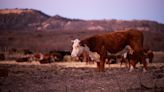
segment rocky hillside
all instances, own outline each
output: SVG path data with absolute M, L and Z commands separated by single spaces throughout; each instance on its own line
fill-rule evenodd
M 126 29 L 135 28 L 140 30 L 153 31 L 164 32 L 164 24 L 160 24 L 160 23 L 154 21 L 142 20 L 131 20 L 133 21 L 119 20 L 91 20 L 85 21 L 87 20 L 69 20 L 67 19 L 63 21 L 64 20 L 61 20 L 57 19 L 56 15 L 55 17 L 50 18 L 42 23 L 41 27 L 39 27 L 43 30 L 73 30 L 75 31 L 80 30 L 78 31 L 87 30 L 94 30 L 107 31 L 122 30 Z M 57 18 L 61 18 L 63 17 L 59 17 Z
M 60 15 L 56 15 L 56 16 L 51 17 L 45 21 L 41 23 L 41 24 L 38 28 L 38 30 L 46 30 L 44 31 L 49 30 L 56 31 L 65 30 L 65 26 L 66 27 L 68 23 L 73 22 L 80 22 L 84 20 L 72 19 L 71 19 L 59 16 Z M 73 25 L 73 29 L 75 30 L 76 28 L 76 31 L 78 27 L 75 25 Z M 78 24 L 79 26 L 81 25 L 79 24 Z
M 131 28 L 135 28 L 140 30 L 164 32 L 164 24 L 159 23 L 154 21 L 144 20 L 133 20 L 129 21 L 123 20 L 114 20 L 116 19 L 109 20 L 103 19 L 105 20 L 89 20 L 71 19 L 67 18 L 59 16 L 60 15 L 52 16 L 52 17 L 45 14 L 40 11 L 31 9 L 2 9 L 4 10 L 0 10 L 0 30 L 13 30 L 17 29 L 21 30 L 25 29 L 47 31 L 54 31 L 69 30 L 73 31 L 92 30 L 107 31 L 122 30 Z
M 31 9 L 3 9 L 1 10 L 0 11 L 0 30 L 10 30 L 21 29 L 19 30 L 26 29 L 33 29 L 37 28 L 37 25 L 38 27 L 41 23 L 49 18 L 49 16 L 45 14 L 40 11 Z

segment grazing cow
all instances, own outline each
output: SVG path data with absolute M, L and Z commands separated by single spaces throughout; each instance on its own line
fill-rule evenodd
M 112 54 L 108 52 L 107 56 L 107 60 L 106 58 L 108 64 L 113 64 L 118 62 L 119 60 L 120 62 L 120 68 L 121 66 L 124 62 L 127 68 L 127 66 L 128 62 L 130 67 L 130 65 L 129 58 L 127 56 L 131 53 L 133 53 L 133 50 L 128 44 L 124 49 L 120 51 L 115 54 Z
M 33 55 L 32 55 L 30 59 L 31 62 L 34 61 L 40 62 L 42 64 L 49 63 L 53 62 L 54 57 L 50 54 L 48 53 L 45 54 L 41 53 L 37 53 Z
M 45 56 L 41 53 L 35 53 L 37 54 L 33 54 L 30 59 L 32 60 L 30 61 L 39 61 L 43 59 L 44 57 Z
M 54 62 L 52 61 L 52 57 L 51 54 L 47 53 L 45 54 L 43 54 L 43 59 L 38 61 L 42 64 L 44 64 Z
M 52 55 L 52 58 L 53 56 L 55 60 L 53 61 L 62 61 L 65 55 L 70 55 L 72 53 L 65 51 L 51 51 L 48 53 Z
M 137 60 L 136 58 L 134 59 L 133 54 L 134 50 L 129 46 L 126 46 L 126 51 L 119 57 L 121 58 L 120 62 L 121 62 L 120 66 L 123 64 L 121 63 L 125 63 L 126 67 L 130 68 L 130 60 Z M 127 66 L 127 64 L 128 64 L 128 65 Z M 132 68 L 133 68 L 133 67 L 132 66 Z M 132 70 L 131 69 L 131 71 L 132 71 Z
M 122 31 L 106 33 L 104 34 L 92 36 L 81 41 L 79 46 L 88 47 L 91 52 L 95 52 L 99 54 L 100 58 L 100 62 L 97 62 L 97 65 L 98 71 L 104 71 L 105 57 L 106 59 L 107 53 L 107 52 L 114 53 L 116 53 L 120 51 L 125 48 L 126 45 L 129 45 L 134 51 L 133 55 L 141 61 L 143 61 L 142 62 L 144 66 L 144 71 L 148 70 L 147 69 L 147 64 L 143 55 L 143 34 L 142 32 L 137 30 L 132 29 L 130 30 Z M 136 59 L 131 62 L 131 63 L 133 66 L 132 70 L 134 68 L 137 62 Z M 74 48 L 73 47 L 72 56 L 76 56 L 78 51 L 74 50 Z

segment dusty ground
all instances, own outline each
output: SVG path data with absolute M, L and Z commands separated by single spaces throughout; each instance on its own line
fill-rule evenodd
M 112 65 L 110 67 L 106 64 L 106 71 L 102 73 L 95 72 L 96 68 L 96 64 L 92 65 L 86 65 L 85 63 L 77 62 L 65 62 L 46 64 L 42 65 L 38 63 L 17 63 L 14 61 L 1 61 L 0 64 L 0 92 L 164 92 L 164 63 L 157 63 L 149 65 L 148 71 L 145 73 L 142 72 L 142 67 L 140 66 L 136 66 L 138 67 L 135 71 L 131 72 L 128 72 L 127 68 L 124 67 L 120 68 L 118 64 Z

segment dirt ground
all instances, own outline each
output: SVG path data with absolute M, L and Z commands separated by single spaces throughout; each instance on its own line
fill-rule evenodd
M 110 65 L 106 65 L 106 69 L 105 72 L 96 72 L 96 64 L 90 65 L 86 65 L 85 63 L 79 62 L 60 62 L 48 64 L 42 64 L 31 62 L 33 63 L 18 63 L 14 61 L 1 61 L 0 64 L 0 92 L 164 92 L 164 63 L 157 63 L 149 64 L 148 70 L 146 73 L 142 72 L 142 68 L 139 64 L 137 67 L 133 72 L 128 72 L 128 70 L 125 66 L 120 68 L 119 64 Z

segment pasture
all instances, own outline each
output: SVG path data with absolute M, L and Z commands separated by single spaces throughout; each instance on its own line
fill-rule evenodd
M 164 92 L 164 54 L 163 50 L 164 50 L 163 40 L 164 34 L 160 33 L 153 33 L 145 32 L 144 35 L 145 35 L 144 46 L 148 47 L 154 51 L 155 56 L 152 64 L 148 64 L 148 71 L 145 73 L 142 72 L 142 67 L 137 63 L 137 69 L 129 73 L 127 67 L 120 67 L 120 64 L 106 65 L 105 72 L 96 72 L 96 64 L 86 65 L 85 62 L 69 61 L 54 62 L 46 64 L 41 64 L 38 62 L 16 62 L 14 58 L 25 53 L 21 52 L 25 50 L 29 50 L 34 53 L 38 52 L 45 53 L 55 50 L 64 51 L 72 51 L 72 45 L 71 40 L 77 38 L 81 39 L 85 37 L 97 34 L 104 33 L 99 31 L 95 32 L 92 31 L 88 32 L 84 31 L 78 32 L 71 32 L 66 31 L 58 32 L 37 32 L 26 31 L 22 32 L 12 31 L 14 32 L 9 31 L 5 31 L 0 33 L 0 49 L 1 53 L 5 53 L 8 57 L 4 60 L 0 60 L 0 92 Z M 11 51 L 15 50 L 17 51 L 11 53 Z
M 105 72 L 96 72 L 96 64 L 97 63 L 85 65 L 87 64 L 84 62 L 72 61 L 68 61 L 56 62 L 45 64 L 41 64 L 38 62 L 17 62 L 14 60 L 6 61 L 0 61 L 0 91 L 3 92 L 78 92 L 132 92 L 160 92 L 164 91 L 164 67 L 163 58 L 164 52 L 153 52 L 155 53 L 155 57 L 153 61 L 153 63 L 148 65 L 148 71 L 145 73 L 142 72 L 142 68 L 140 64 L 137 64 L 137 69 L 131 72 L 128 72 L 128 70 L 124 65 L 120 68 L 120 64 L 112 64 L 110 65 L 106 64 L 105 67 L 106 67 Z

